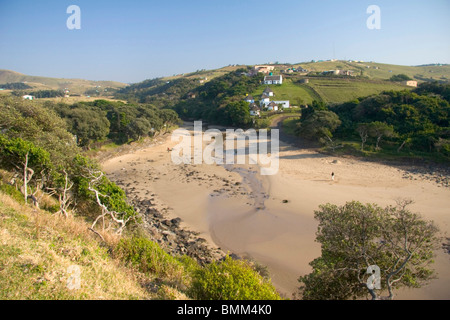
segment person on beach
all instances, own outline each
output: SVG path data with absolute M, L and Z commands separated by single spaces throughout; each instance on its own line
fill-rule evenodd
M 332 171 L 331 178 L 333 182 L 335 178 L 335 176 L 334 171 L 333 173 Z

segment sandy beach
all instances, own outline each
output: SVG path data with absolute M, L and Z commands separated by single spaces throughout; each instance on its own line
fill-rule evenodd
M 255 260 L 268 267 L 273 283 L 281 293 L 290 299 L 299 286 L 298 277 L 312 271 L 308 263 L 320 255 L 320 245 L 314 241 L 317 223 L 314 219 L 314 212 L 320 204 L 331 203 L 341 205 L 348 201 L 355 200 L 365 203 L 376 203 L 381 206 L 395 205 L 395 199 L 406 198 L 415 200 L 410 209 L 423 215 L 426 219 L 435 221 L 444 237 L 448 237 L 450 229 L 450 189 L 410 172 L 405 180 L 405 171 L 392 166 L 346 158 L 327 156 L 308 149 L 300 149 L 280 142 L 279 169 L 277 175 L 261 176 L 258 165 L 174 164 L 167 149 L 176 146 L 177 142 L 172 142 L 169 135 L 146 148 L 105 160 L 101 165 L 112 181 L 116 182 L 128 192 L 142 199 L 151 199 L 152 203 L 170 218 L 181 218 L 181 226 L 198 232 L 211 246 Z M 450 255 L 442 249 L 437 252 L 434 267 L 438 274 L 438 279 L 431 281 L 425 288 L 397 291 L 396 299 L 450 299 Z M 335 172 L 335 180 L 331 181 L 331 172 Z

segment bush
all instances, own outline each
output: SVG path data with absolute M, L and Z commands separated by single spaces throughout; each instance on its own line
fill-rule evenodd
M 12 185 L 4 184 L 0 184 L 0 191 L 4 192 L 4 193 L 9 195 L 17 201 L 18 203 L 23 204 L 25 203 L 24 199 L 24 195 Z
M 183 269 L 182 265 L 175 258 L 168 254 L 156 243 L 148 239 L 140 237 L 134 237 L 130 239 L 121 239 L 116 248 L 116 255 L 120 257 L 124 262 L 133 266 L 143 273 L 153 273 L 159 276 L 172 276 L 180 273 Z
M 251 267 L 246 261 L 240 260 L 234 260 L 228 256 L 222 262 L 214 262 L 194 272 L 191 290 L 191 296 L 196 299 L 205 300 L 279 300 L 280 297 L 271 283 L 256 272 Z

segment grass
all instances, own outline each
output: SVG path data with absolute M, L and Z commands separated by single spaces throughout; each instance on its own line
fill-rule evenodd
M 388 80 L 392 75 L 399 74 L 405 74 L 412 78 L 416 78 L 420 82 L 422 78 L 430 80 L 444 80 L 448 81 L 450 78 L 450 65 L 436 66 L 408 66 L 396 65 L 372 62 L 351 62 L 339 60 L 340 61 L 327 61 L 311 63 L 312 62 L 296 64 L 310 71 L 315 71 L 319 72 L 329 70 L 341 69 L 346 70 L 353 70 L 358 76 L 362 70 L 364 76 L 366 76 L 373 80 Z
M 411 89 L 411 87 L 407 87 L 399 84 L 386 81 L 370 81 L 351 79 L 316 78 L 310 78 L 309 84 L 321 97 L 325 103 L 343 103 L 358 98 L 380 93 L 383 91 L 392 90 L 398 90 Z
M 53 300 L 92 299 L 105 299 L 109 300 L 126 299 L 150 299 L 155 297 L 155 293 L 149 293 L 138 281 L 139 274 L 130 269 L 123 266 L 119 260 L 111 258 L 108 252 L 110 245 L 112 248 L 118 239 L 107 234 L 103 234 L 108 244 L 99 243 L 94 234 L 88 231 L 88 224 L 77 218 L 68 219 L 50 214 L 42 210 L 36 210 L 32 207 L 19 204 L 9 196 L 0 191 L 0 300 L 8 300 L 31 299 L 36 300 L 49 299 Z M 67 285 L 70 277 L 74 274 L 71 266 L 79 267 L 81 280 L 79 289 L 69 289 Z
M 311 104 L 313 100 L 321 100 L 328 104 L 337 104 L 353 100 L 358 98 L 380 93 L 389 90 L 402 90 L 411 88 L 404 85 L 387 81 L 350 78 L 346 79 L 342 78 L 308 77 L 310 83 L 304 84 L 297 83 L 300 77 L 294 75 L 285 78 L 282 85 L 272 85 L 268 86 L 274 91 L 274 96 L 270 100 L 289 100 L 291 105 L 298 106 L 300 105 Z M 259 88 L 250 94 L 258 101 L 267 85 L 261 85 Z
M 126 86 L 126 84 L 113 81 L 95 81 L 80 79 L 67 79 L 25 75 L 14 71 L 6 70 L 0 70 L 0 83 L 27 82 L 27 84 L 38 90 L 55 89 L 61 89 L 68 88 L 73 93 L 83 94 L 87 89 L 91 89 L 97 86 L 106 87 L 121 88 Z
M 305 86 L 294 83 L 291 79 L 285 79 L 282 85 L 272 85 L 268 86 L 274 91 L 274 97 L 271 97 L 271 100 L 280 101 L 285 100 L 289 100 L 291 105 L 300 106 L 300 105 L 309 104 L 315 99 L 317 98 L 309 88 L 305 88 Z M 268 85 L 261 85 L 258 89 L 251 93 L 256 100 L 258 100 L 267 86 Z
M 283 130 L 286 134 L 290 135 L 295 136 L 295 130 L 297 127 L 297 123 L 300 118 L 301 117 L 290 117 L 292 118 L 285 119 L 282 124 Z

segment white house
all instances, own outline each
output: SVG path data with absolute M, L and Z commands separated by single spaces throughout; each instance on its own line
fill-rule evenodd
M 254 103 L 254 101 L 255 101 L 253 97 L 254 96 L 248 95 L 244 98 L 244 102 L 245 101 L 249 103 Z
M 260 111 L 261 111 L 259 107 L 254 103 L 251 103 L 249 107 L 250 109 L 250 115 L 253 116 L 260 116 Z
M 273 84 L 282 84 L 282 76 L 280 75 L 275 76 L 271 75 L 273 76 L 265 76 L 264 79 L 264 84 L 268 85 Z
M 260 102 L 260 106 L 262 106 L 260 107 L 265 106 L 270 103 L 270 99 L 268 95 L 263 94 L 261 97 Z
M 270 111 L 278 111 L 279 107 L 278 104 L 277 104 L 274 101 L 270 102 L 267 106 L 267 110 Z
M 290 108 L 290 104 L 289 100 L 285 101 L 273 101 L 275 104 L 280 105 L 281 103 L 283 109 L 284 107 L 285 109 Z
M 268 87 L 264 90 L 263 94 L 264 94 L 270 97 L 270 96 L 274 96 L 274 92 Z
M 30 95 L 25 95 L 21 97 L 24 99 L 33 100 L 34 98 L 34 96 Z

